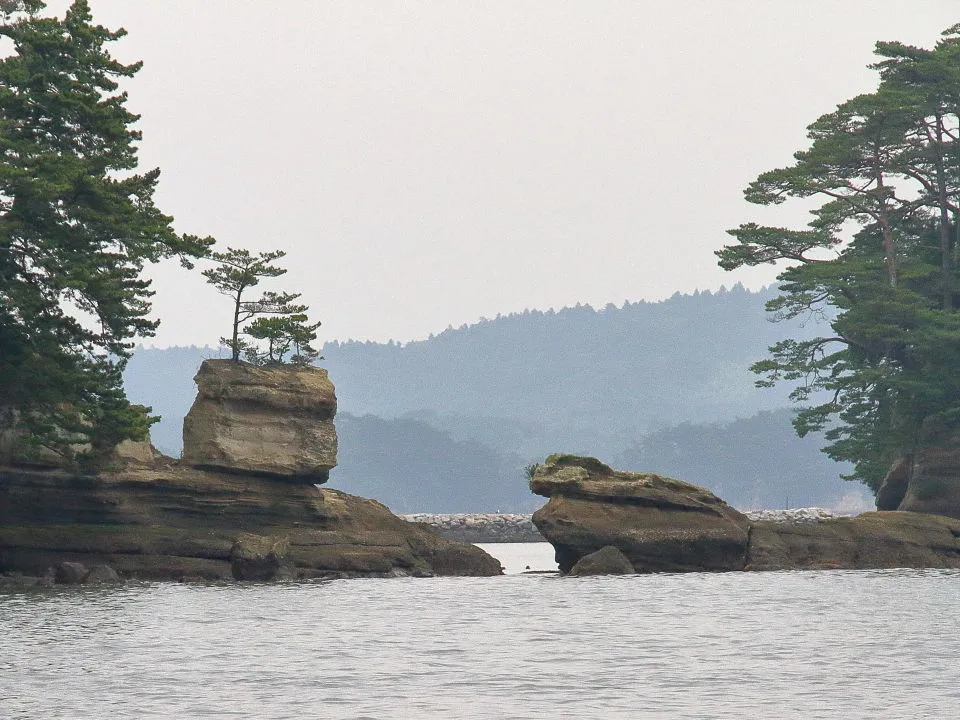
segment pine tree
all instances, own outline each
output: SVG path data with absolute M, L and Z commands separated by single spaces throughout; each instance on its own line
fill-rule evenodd
M 260 317 L 251 322 L 244 332 L 254 339 L 267 341 L 267 351 L 260 351 L 255 345 L 247 349 L 247 360 L 255 364 L 283 364 L 288 353 L 293 353 L 289 362 L 299 365 L 306 365 L 319 358 L 319 353 L 310 345 L 316 338 L 316 331 L 320 326 L 321 322 L 309 323 L 307 315 L 302 313 L 296 313 L 291 315 L 276 317 Z
M 264 292 L 257 300 L 245 300 L 245 294 L 251 288 L 257 286 L 262 279 L 280 277 L 287 270 L 272 263 L 286 256 L 284 251 L 263 252 L 255 255 L 244 249 L 228 248 L 225 253 L 211 252 L 210 259 L 217 263 L 217 267 L 204 270 L 202 274 L 222 294 L 232 299 L 233 308 L 231 337 L 221 337 L 220 342 L 231 350 L 233 362 L 239 362 L 242 353 L 252 364 L 283 363 L 287 353 L 293 351 L 292 363 L 307 364 L 318 358 L 319 354 L 310 346 L 321 323 L 309 324 L 306 313 L 308 306 L 297 303 L 301 293 Z M 264 340 L 268 343 L 266 351 L 240 337 L 241 333 L 257 340 Z M 243 325 L 252 320 L 248 326 Z
M 787 263 L 779 278 L 782 295 L 767 305 L 778 317 L 831 316 L 832 335 L 806 341 L 787 339 L 771 347 L 770 357 L 755 364 L 753 370 L 764 376 L 757 384 L 798 381 L 791 397 L 801 405 L 794 424 L 799 434 L 825 429 L 830 457 L 855 462 L 853 477 L 877 489 L 892 460 L 944 439 L 944 432 L 960 426 L 960 315 L 955 310 L 960 155 L 960 37 L 952 27 L 933 51 L 891 43 L 878 43 L 880 82 L 877 92 L 852 99 L 809 126 L 810 149 L 796 153 L 794 165 L 762 174 L 745 192 L 748 201 L 765 205 L 793 198 L 822 198 L 807 228 L 800 230 L 745 224 L 730 232 L 738 242 L 717 252 L 724 269 L 767 263 Z
M 137 116 L 126 110 L 126 94 L 118 91 L 118 80 L 133 77 L 142 64 L 123 65 L 112 58 L 106 46 L 126 34 L 93 24 L 87 1 L 75 0 L 62 19 L 40 15 L 46 5 L 36 0 L 4 0 L 0 5 L 0 37 L 13 51 L 0 61 L 0 389 L 0 431 L 18 421 L 31 442 L 70 456 L 73 442 L 84 439 L 99 453 L 125 438 L 143 439 L 150 424 L 144 412 L 127 403 L 120 376 L 132 348 L 132 338 L 152 336 L 159 322 L 150 318 L 150 282 L 141 275 L 145 264 L 176 256 L 188 268 L 191 259 L 204 255 L 212 240 L 177 234 L 153 201 L 159 170 L 137 173 Z
M 219 341 L 231 351 L 233 362 L 239 362 L 241 354 L 252 348 L 240 337 L 242 325 L 257 316 L 268 315 L 285 316 L 304 312 L 308 307 L 294 303 L 301 294 L 265 292 L 256 300 L 244 300 L 245 295 L 249 289 L 257 286 L 262 279 L 278 277 L 286 273 L 286 269 L 273 265 L 273 261 L 286 257 L 284 251 L 263 252 L 255 255 L 244 249 L 228 248 L 226 252 L 211 252 L 210 259 L 217 263 L 216 267 L 201 272 L 219 292 L 233 302 L 232 331 L 230 337 L 221 337 Z

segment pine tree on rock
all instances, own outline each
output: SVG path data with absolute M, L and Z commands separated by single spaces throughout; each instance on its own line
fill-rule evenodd
M 289 362 L 299 365 L 306 365 L 319 358 L 319 353 L 309 344 L 316 339 L 316 331 L 320 326 L 321 322 L 309 323 L 307 314 L 297 313 L 286 316 L 260 317 L 251 322 L 244 332 L 254 339 L 267 341 L 267 351 L 259 351 L 255 345 L 247 349 L 247 358 L 249 362 L 260 365 L 284 363 L 288 353 L 293 353 Z
M 933 51 L 894 43 L 877 43 L 881 81 L 875 93 L 855 97 L 809 126 L 810 149 L 795 153 L 795 165 L 761 174 L 745 191 L 747 201 L 764 205 L 796 198 L 821 198 L 806 229 L 775 228 L 749 223 L 729 232 L 738 242 L 716 252 L 724 269 L 778 262 L 785 266 L 778 277 L 783 295 L 767 304 L 779 317 L 832 316 L 831 333 L 812 340 L 785 339 L 770 348 L 771 356 L 753 365 L 761 386 L 784 381 L 798 382 L 791 397 L 801 405 L 794 423 L 799 434 L 822 429 L 830 443 L 825 450 L 832 458 L 854 462 L 854 478 L 877 490 L 892 461 L 940 441 L 960 423 L 960 314 L 955 309 L 960 193 L 960 26 L 948 29 Z
M 279 277 L 288 271 L 275 265 L 274 261 L 285 257 L 285 251 L 263 252 L 255 255 L 244 249 L 228 248 L 226 252 L 214 252 L 209 256 L 218 266 L 203 271 L 203 275 L 222 294 L 232 299 L 233 308 L 231 337 L 221 337 L 220 342 L 231 350 L 233 362 L 239 362 L 242 354 L 253 364 L 282 363 L 287 353 L 294 349 L 294 363 L 306 364 L 318 358 L 318 353 L 309 345 L 316 337 L 315 331 L 321 323 L 309 324 L 305 313 L 309 307 L 297 303 L 301 293 L 264 292 L 257 300 L 245 300 L 247 290 L 258 285 L 262 279 Z M 239 336 L 243 333 L 257 340 L 266 340 L 268 344 L 266 352 L 261 352 L 255 343 L 250 343 Z M 252 320 L 251 324 L 245 329 L 244 324 Z

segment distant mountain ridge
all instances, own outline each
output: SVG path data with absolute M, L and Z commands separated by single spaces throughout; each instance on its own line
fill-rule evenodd
M 349 413 L 396 417 L 411 413 L 435 413 L 441 416 L 485 417 L 510 423 L 531 423 L 572 451 L 607 454 L 650 429 L 685 422 L 721 422 L 788 405 L 786 389 L 764 390 L 756 388 L 748 365 L 762 358 L 770 345 L 786 336 L 809 337 L 816 334 L 814 323 L 771 323 L 763 305 L 777 293 L 773 288 L 751 293 L 739 285 L 729 290 L 679 295 L 660 302 L 627 303 L 598 310 L 585 305 L 554 311 L 527 311 L 445 331 L 427 340 L 404 344 L 352 342 L 326 344 L 322 351 L 344 407 Z

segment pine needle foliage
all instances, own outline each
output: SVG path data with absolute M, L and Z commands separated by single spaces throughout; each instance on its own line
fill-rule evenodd
M 824 429 L 830 457 L 855 463 L 851 477 L 877 490 L 893 460 L 942 441 L 960 426 L 960 324 L 957 270 L 960 228 L 960 26 L 954 26 L 931 50 L 892 42 L 876 43 L 878 90 L 850 99 L 808 126 L 809 147 L 796 153 L 792 165 L 763 173 L 744 191 L 747 201 L 761 206 L 811 198 L 819 201 L 806 228 L 790 229 L 746 223 L 729 232 L 737 241 L 717 251 L 720 266 L 726 269 L 778 263 L 781 295 L 767 304 L 776 318 L 796 318 L 816 314 L 832 317 L 832 334 L 806 340 L 786 339 L 772 346 L 769 357 L 752 365 L 762 387 L 788 381 L 795 384 L 791 397 L 799 406 L 794 425 L 800 435 Z
M 126 108 L 127 95 L 118 90 L 118 82 L 135 76 L 142 64 L 125 65 L 111 58 L 108 46 L 126 34 L 94 24 L 87 1 L 73 1 L 63 18 L 43 16 L 44 3 L 34 0 L 0 1 L 0 39 L 12 52 L 0 60 L 0 411 L 0 432 L 17 422 L 28 442 L 72 458 L 76 446 L 88 447 L 87 455 L 107 451 L 124 438 L 144 439 L 150 423 L 147 410 L 128 404 L 120 376 L 136 338 L 152 336 L 159 322 L 150 317 L 151 282 L 143 277 L 144 265 L 175 256 L 188 268 L 192 259 L 204 255 L 213 240 L 175 233 L 171 219 L 157 208 L 152 198 L 160 175 L 157 169 L 138 173 L 136 116 Z

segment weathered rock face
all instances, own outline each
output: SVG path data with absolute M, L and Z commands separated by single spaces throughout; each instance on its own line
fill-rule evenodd
M 594 574 L 593 566 L 603 559 L 616 562 L 606 545 L 623 553 L 637 572 L 677 571 L 912 568 L 960 568 L 960 519 L 913 512 L 875 512 L 853 517 L 804 517 L 802 522 L 751 521 L 702 488 L 655 475 L 614 471 L 595 459 L 552 455 L 536 472 L 530 483 L 532 491 L 550 497 L 550 502 L 533 516 L 534 523 L 554 546 L 561 571 L 570 574 Z M 589 554 L 603 548 L 609 557 Z
M 324 369 L 312 367 L 259 367 L 227 360 L 205 360 L 195 378 L 199 394 L 184 421 L 183 437 L 184 441 L 183 462 L 194 467 L 282 478 L 309 485 L 327 481 L 330 470 L 336 465 L 337 438 L 333 420 L 336 410 L 335 390 Z
M 68 561 L 86 566 L 108 565 L 125 578 L 182 579 L 277 578 L 283 569 L 291 578 L 415 575 L 496 575 L 502 572 L 498 561 L 473 545 L 445 540 L 421 525 L 406 522 L 375 501 L 309 485 L 296 485 L 277 478 L 197 470 L 164 457 L 151 467 L 132 464 L 124 469 L 95 476 L 81 476 L 61 471 L 0 469 L 0 572 L 42 576 L 47 569 Z
M 531 491 L 551 499 L 533 515 L 533 521 L 542 535 L 554 545 L 559 569 L 566 574 L 582 557 L 612 545 L 624 554 L 637 572 L 719 570 L 742 569 L 746 563 L 750 521 L 707 490 L 690 484 L 653 474 L 616 471 L 595 459 L 564 455 L 552 455 L 537 470 L 530 482 Z
M 960 441 L 958 444 L 945 447 L 928 448 L 919 452 L 907 463 L 909 470 L 905 489 L 897 510 L 936 514 L 960 519 Z
M 895 461 L 877 493 L 877 510 L 895 510 L 936 514 L 960 519 L 960 432 L 934 417 L 925 419 L 920 431 L 920 449 Z
M 755 523 L 751 532 L 747 570 L 815 569 L 934 568 L 960 568 L 960 521 L 941 516 L 908 512 L 873 512 L 850 518 L 836 518 L 815 523 L 795 524 Z
M 163 457 L 147 443 L 121 443 L 105 471 L 88 477 L 59 468 L 0 468 L 0 572 L 42 577 L 48 568 L 109 566 L 122 576 L 155 579 L 201 578 L 262 580 L 292 578 L 413 575 L 500 575 L 500 562 L 473 545 L 445 540 L 426 527 L 404 521 L 377 502 L 316 486 L 336 463 L 335 394 L 324 370 L 313 368 L 263 368 L 208 359 L 197 374 L 198 397 L 184 424 L 184 460 Z M 99 570 L 94 580 L 110 581 L 109 573 Z

